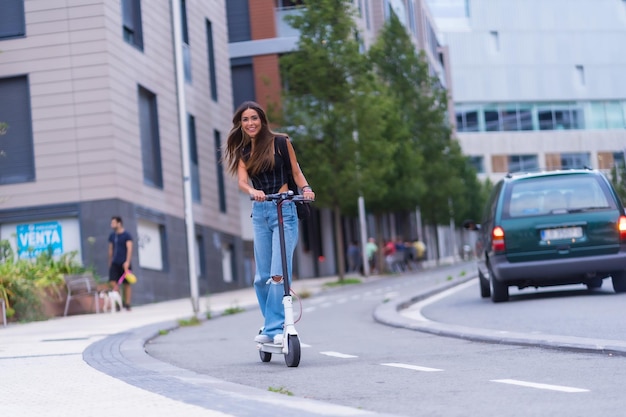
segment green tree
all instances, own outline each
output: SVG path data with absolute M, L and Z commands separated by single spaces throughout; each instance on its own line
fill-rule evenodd
M 296 51 L 281 57 L 281 73 L 286 86 L 283 94 L 281 123 L 294 139 L 301 166 L 307 177 L 316 190 L 316 205 L 331 209 L 333 213 L 338 270 L 341 280 L 345 266 L 341 214 L 355 212 L 359 192 L 369 193 L 377 179 L 383 175 L 387 167 L 381 166 L 392 154 L 393 149 L 386 148 L 380 140 L 384 135 L 384 127 L 376 123 L 377 111 L 389 101 L 378 90 L 379 85 L 369 73 L 367 57 L 359 52 L 352 2 L 347 0 L 304 0 L 302 13 L 288 17 L 289 23 L 301 33 Z M 372 157 L 378 158 L 378 164 L 368 163 Z
M 626 204 L 626 163 L 616 163 L 611 170 L 611 181 L 619 196 L 623 203 Z

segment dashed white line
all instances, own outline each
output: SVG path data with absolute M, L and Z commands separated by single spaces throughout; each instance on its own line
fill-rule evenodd
M 321 354 L 333 357 L 342 358 L 357 358 L 358 356 L 340 353 L 338 352 L 328 351 L 324 351 L 326 352 L 320 352 Z
M 541 389 L 572 393 L 589 392 L 589 390 L 579 388 L 563 386 L 553 385 L 538 383 L 523 381 L 516 380 L 512 379 L 503 379 L 499 380 L 492 380 L 492 382 L 496 382 L 527 387 Z
M 438 372 L 443 371 L 442 369 L 432 368 L 414 365 L 405 364 L 399 363 L 383 363 L 380 365 L 387 366 L 401 368 L 418 371 L 425 372 Z

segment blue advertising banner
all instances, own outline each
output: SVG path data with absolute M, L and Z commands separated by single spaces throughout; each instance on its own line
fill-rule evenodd
M 16 226 L 17 238 L 17 250 L 19 259 L 28 259 L 37 257 L 41 252 L 51 251 L 52 255 L 61 255 L 63 252 L 62 227 L 59 222 L 44 222 L 46 223 L 22 224 Z

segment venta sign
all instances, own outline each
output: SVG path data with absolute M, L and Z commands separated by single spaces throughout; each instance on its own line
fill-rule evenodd
M 44 223 L 24 224 L 16 226 L 17 238 L 17 250 L 19 258 L 24 259 L 34 258 L 43 252 L 50 251 L 52 255 L 61 255 L 63 252 L 62 227 L 59 222 L 46 222 Z

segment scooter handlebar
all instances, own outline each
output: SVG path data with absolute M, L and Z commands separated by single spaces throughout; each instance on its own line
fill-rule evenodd
M 270 194 L 265 194 L 265 200 L 268 201 L 289 200 L 294 201 L 301 201 L 306 203 L 310 203 L 315 200 L 305 199 L 303 195 L 299 195 L 294 193 L 293 191 L 289 190 L 290 191 L 280 193 Z M 255 200 L 251 195 L 250 200 Z

